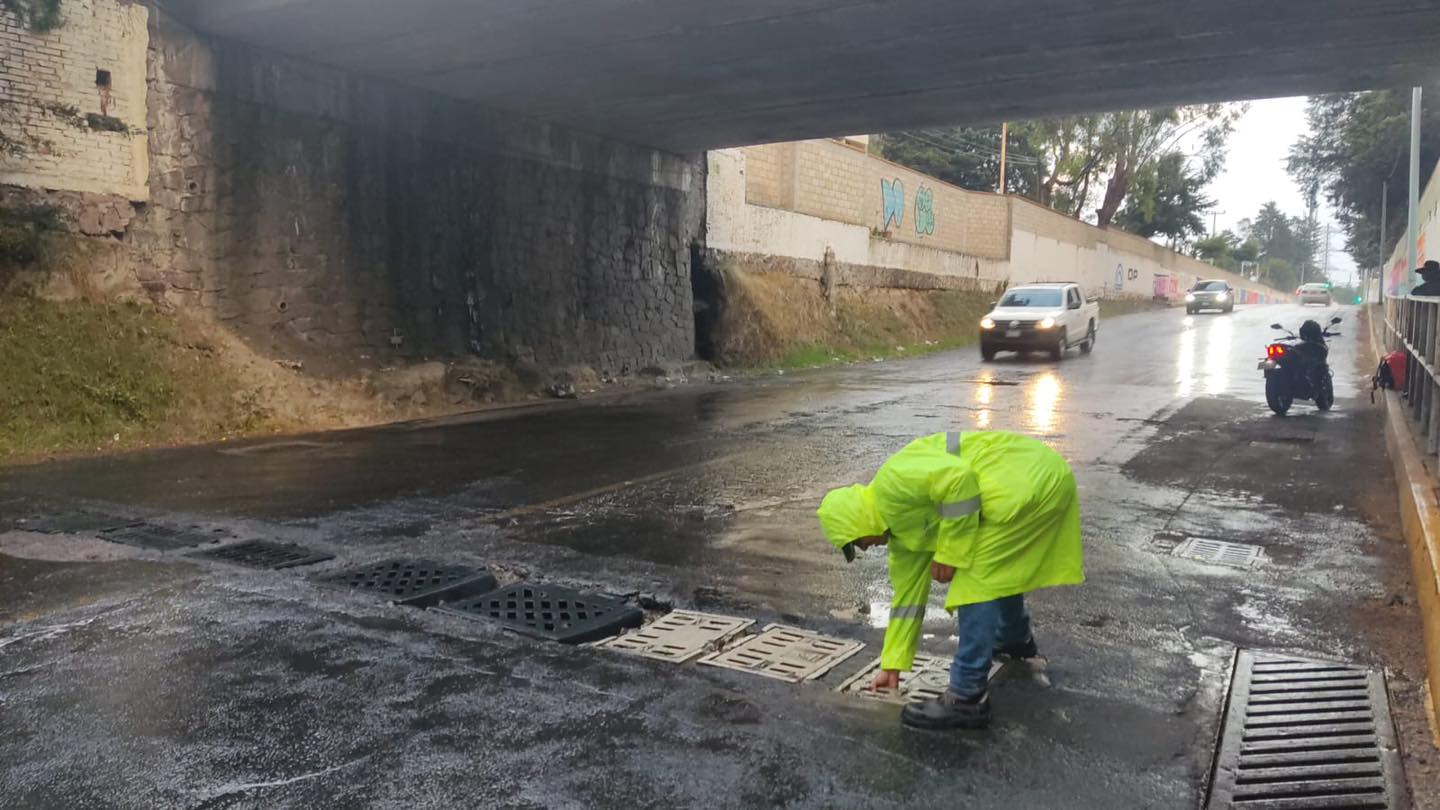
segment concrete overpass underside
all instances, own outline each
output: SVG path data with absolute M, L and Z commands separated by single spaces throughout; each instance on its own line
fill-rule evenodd
M 1016 120 L 1054 114 L 1399 86 L 1440 75 L 1440 0 L 867 0 L 166 0 L 165 7 L 205 31 L 327 64 L 640 144 L 681 152 L 733 145 L 913 127 Z

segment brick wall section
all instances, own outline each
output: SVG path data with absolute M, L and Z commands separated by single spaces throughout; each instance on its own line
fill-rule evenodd
M 148 158 L 146 128 L 146 83 L 147 9 L 141 4 L 112 0 L 64 0 L 62 26 L 44 34 L 33 33 L 14 16 L 0 8 L 0 132 L 27 145 L 28 154 L 19 157 L 0 155 L 0 184 L 118 196 L 138 201 L 147 199 Z M 96 130 L 61 110 L 68 107 L 85 114 L 104 114 L 119 120 L 128 130 L 121 132 Z M 97 85 L 97 70 L 109 71 L 111 84 L 108 92 Z
M 745 150 L 747 179 L 745 191 L 745 201 L 750 204 L 776 208 L 790 209 L 794 204 L 794 192 L 793 173 L 797 143 L 780 143 L 751 147 Z
M 1006 259 L 1009 249 L 1009 211 L 1005 198 L 998 195 L 964 190 L 832 140 L 814 140 L 745 148 L 747 203 L 785 209 L 823 219 L 868 227 L 880 238 L 990 259 Z M 899 223 L 886 220 L 882 182 L 899 180 L 904 190 L 903 215 Z M 922 189 L 929 191 L 934 217 L 934 229 L 917 230 L 917 194 Z

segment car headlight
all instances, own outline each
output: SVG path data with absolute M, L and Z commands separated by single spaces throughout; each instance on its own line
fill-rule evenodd
M 1054 317 L 1046 317 L 1038 322 L 1037 327 L 1039 329 L 1044 330 L 1052 328 L 1056 325 L 1056 321 Z
M 1195 301 L 1196 296 L 1192 293 L 1188 293 L 1190 294 L 1186 294 L 1185 299 L 1186 302 L 1191 302 Z
M 1228 297 L 1227 293 L 1222 292 L 1216 295 L 1216 301 L 1225 301 Z
M 991 317 L 987 316 L 981 319 L 980 324 L 981 328 L 988 330 L 995 328 L 995 322 Z

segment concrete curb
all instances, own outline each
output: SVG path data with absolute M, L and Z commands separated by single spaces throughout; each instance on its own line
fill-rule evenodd
M 1436 725 L 1440 712 L 1440 503 L 1435 482 L 1426 468 L 1399 394 L 1394 391 L 1382 391 L 1386 417 L 1386 446 L 1394 466 L 1402 527 L 1411 555 L 1412 575 L 1422 622 L 1423 639 L 1428 669 L 1426 704 L 1434 743 L 1440 748 L 1440 728 Z M 1377 334 L 1380 326 L 1372 324 L 1370 331 L 1372 353 L 1377 363 L 1380 355 Z

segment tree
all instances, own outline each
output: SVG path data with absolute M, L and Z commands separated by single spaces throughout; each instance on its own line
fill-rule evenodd
M 1223 146 L 1237 119 L 1246 110 L 1243 105 L 1212 104 L 1192 107 L 1173 107 L 1112 113 L 1104 115 L 1100 134 L 1101 150 L 1107 159 L 1105 165 L 1109 177 L 1097 216 L 1097 224 L 1104 228 L 1109 225 L 1125 200 L 1138 176 L 1162 157 L 1173 152 L 1192 139 L 1198 139 L 1207 165 L 1203 172 L 1213 179 L 1223 161 Z
M 885 158 L 963 188 L 981 191 L 995 191 L 999 180 L 999 156 L 1000 128 L 951 128 L 896 132 L 880 135 L 875 140 L 877 150 Z M 1012 130 L 1009 135 L 1010 154 L 1007 163 L 1007 190 L 1029 197 L 1034 196 L 1039 173 L 1025 132 Z
M 1195 258 L 1223 269 L 1232 270 L 1238 270 L 1238 264 L 1234 255 L 1235 251 L 1240 245 L 1240 240 L 1232 231 L 1226 230 L 1218 234 L 1196 240 L 1192 246 L 1192 251 Z
M 1383 195 L 1388 202 L 1390 216 L 1383 244 L 1386 257 L 1392 247 L 1403 239 L 1406 223 L 1410 96 L 1409 90 L 1384 90 L 1312 97 L 1306 112 L 1310 131 L 1292 146 L 1287 168 L 1303 189 L 1316 188 L 1330 201 L 1345 232 L 1347 250 L 1360 267 L 1373 267 L 1381 258 L 1380 212 Z M 1440 158 L 1440 111 L 1432 104 L 1422 115 L 1420 161 L 1426 174 Z M 1388 194 L 1382 194 L 1384 182 L 1388 181 Z M 1426 88 L 1427 94 L 1440 88 Z
M 1202 189 L 1214 177 L 1205 175 L 1205 168 L 1191 169 L 1187 156 L 1177 151 L 1162 156 L 1151 165 L 1141 169 L 1135 176 L 1127 202 L 1116 217 L 1116 224 L 1128 231 L 1148 238 L 1166 236 L 1172 244 L 1188 242 L 1191 236 L 1202 236 L 1206 231 L 1203 213 L 1214 205 L 1204 194 Z
M 1264 203 L 1254 219 L 1241 220 L 1239 228 L 1249 242 L 1254 244 L 1254 258 L 1239 261 L 1260 261 L 1261 280 L 1281 289 L 1297 286 L 1305 280 L 1315 280 L 1319 277 L 1314 271 L 1314 258 L 1318 242 L 1314 237 L 1315 228 L 1309 219 L 1287 216 L 1274 201 Z

